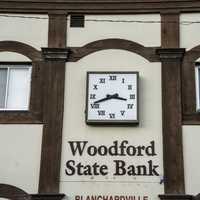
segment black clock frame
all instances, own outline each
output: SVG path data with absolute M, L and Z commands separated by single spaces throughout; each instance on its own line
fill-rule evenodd
M 85 117 L 85 121 L 87 125 L 102 126 L 100 125 L 109 126 L 135 126 L 139 125 L 139 72 L 135 71 L 89 71 L 87 72 L 86 87 L 86 100 Z M 136 79 L 137 89 L 136 94 L 137 92 L 137 108 L 136 106 L 137 112 L 137 119 L 135 120 L 89 120 L 88 117 L 88 102 L 89 78 L 89 74 L 136 74 Z

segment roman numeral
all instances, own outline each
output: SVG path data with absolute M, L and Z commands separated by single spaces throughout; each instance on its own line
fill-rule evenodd
M 91 108 L 94 109 L 99 109 L 99 104 L 90 104 Z
M 130 94 L 130 99 L 135 99 L 135 94 Z
M 125 83 L 125 79 L 123 77 L 122 79 L 122 83 Z
M 90 94 L 90 99 L 96 99 L 96 94 Z
M 113 80 L 111 81 L 116 80 L 117 80 L 117 76 L 109 76 L 109 80 Z
M 105 110 L 98 110 L 98 115 L 101 116 L 105 116 Z
M 119 112 L 122 114 L 120 115 L 124 116 L 125 112 L 124 110 Z
M 99 83 L 105 83 L 105 78 L 100 78 L 99 81 Z
M 132 90 L 132 85 L 128 85 L 128 90 Z
M 132 109 L 134 104 L 127 104 L 127 108 L 129 109 Z
M 112 120 L 113 119 L 115 118 L 115 114 L 114 113 L 110 113 L 109 116 Z
M 98 89 L 98 85 L 93 85 L 93 90 L 97 90 Z

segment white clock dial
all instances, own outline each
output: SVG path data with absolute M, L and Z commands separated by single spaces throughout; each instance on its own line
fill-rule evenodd
M 87 81 L 87 97 L 86 122 L 91 124 L 105 123 L 117 124 L 118 123 L 122 124 L 125 123 L 138 123 L 138 79 L 138 72 L 88 72 Z

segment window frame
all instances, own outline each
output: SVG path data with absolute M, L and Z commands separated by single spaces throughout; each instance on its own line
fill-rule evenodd
M 195 62 L 195 81 L 196 95 L 196 112 L 198 112 L 199 114 L 200 110 L 200 62 Z
M 43 61 L 22 61 L 18 62 L 6 61 L 2 61 L 1 60 L 0 65 L 27 65 L 31 66 L 31 78 L 30 83 L 29 98 L 29 102 L 28 109 L 26 110 L 21 110 L 5 109 L 0 109 L 0 124 L 41 124 L 43 121 L 43 114 L 42 116 L 43 110 L 43 82 L 42 84 L 43 76 L 43 69 L 44 65 L 45 65 Z
M 30 62 L 0 62 L 0 69 L 3 68 L 1 69 L 6 69 L 8 70 L 6 87 L 5 105 L 5 107 L 4 108 L 0 108 L 0 111 L 28 111 L 30 108 L 31 91 L 31 87 L 32 71 L 32 63 Z M 10 75 L 10 70 L 13 69 L 18 69 L 16 68 L 21 69 L 25 68 L 28 69 L 28 74 L 30 82 L 29 86 L 28 97 L 28 103 L 27 108 L 17 108 L 13 109 L 11 108 L 7 108 L 6 106 L 8 95 L 9 82 L 10 80 L 9 81 Z

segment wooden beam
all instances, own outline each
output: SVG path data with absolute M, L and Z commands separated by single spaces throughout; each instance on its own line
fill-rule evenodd
M 176 48 L 178 49 L 172 48 L 174 49 L 158 49 L 157 52 L 160 56 L 162 64 L 162 88 L 163 126 L 163 150 L 164 168 L 164 172 L 165 194 L 184 194 L 185 191 L 184 182 L 183 153 L 182 144 L 182 122 L 181 87 L 181 63 L 184 53 L 184 49 Z
M 66 40 L 66 15 L 51 15 L 49 18 L 49 31 L 48 44 L 50 48 L 43 49 L 43 54 L 46 61 L 45 66 L 45 74 L 44 78 L 45 82 L 44 97 L 44 106 L 43 117 L 44 122 L 43 135 L 42 146 L 41 163 L 40 174 L 39 189 L 39 193 L 59 193 L 60 163 L 61 156 L 62 134 L 63 121 L 64 99 L 65 72 L 65 63 L 67 58 L 67 54 L 62 53 L 65 52 Z

